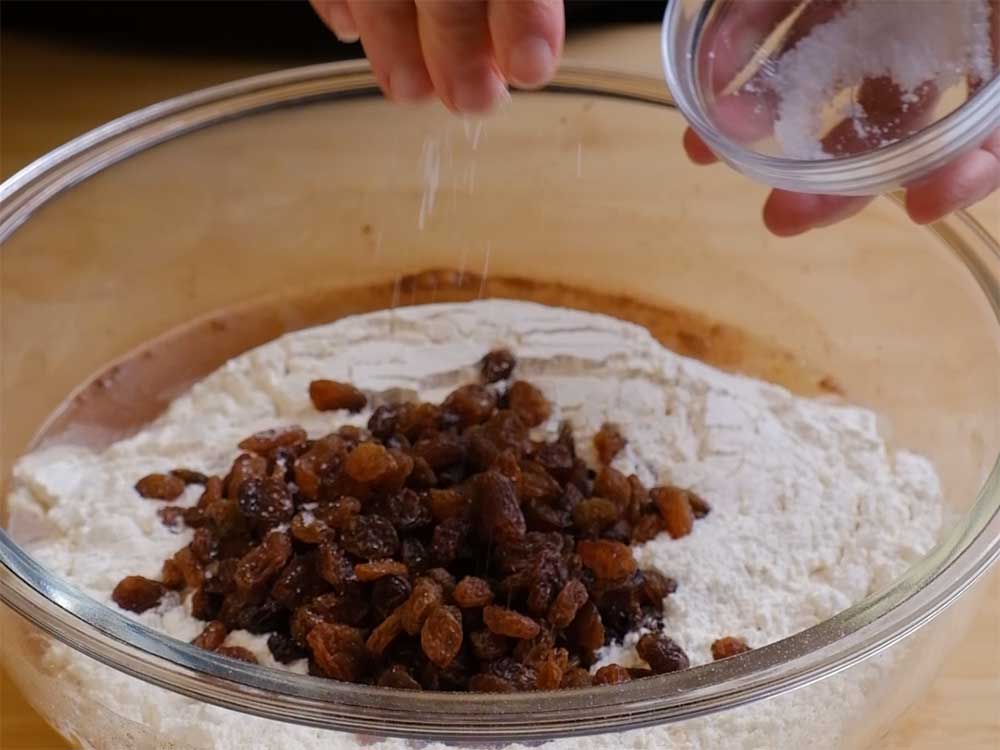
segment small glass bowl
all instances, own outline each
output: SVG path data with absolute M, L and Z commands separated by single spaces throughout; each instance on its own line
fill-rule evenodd
M 963 595 L 1000 554 L 1000 247 L 964 212 L 927 229 L 913 226 L 893 200 L 883 198 L 844 224 L 787 241 L 768 236 L 756 213 L 764 191 L 727 170 L 696 168 L 674 146 L 686 125 L 658 79 L 565 67 L 545 92 L 515 92 L 511 108 L 482 124 L 458 121 L 439 108 L 398 109 L 382 100 L 367 65 L 339 64 L 286 71 L 193 93 L 118 119 L 48 154 L 0 186 L 0 349 L 0 479 L 81 383 L 125 377 L 115 363 L 179 329 L 225 319 L 241 325 L 236 348 L 206 347 L 200 365 L 175 376 L 195 380 L 239 351 L 317 321 L 281 304 L 288 295 L 333 298 L 346 314 L 372 308 L 351 290 L 385 283 L 384 305 L 495 294 L 566 305 L 574 288 L 601 294 L 605 312 L 638 321 L 641 305 L 666 306 L 718 324 L 670 342 L 678 351 L 762 378 L 781 381 L 782 362 L 816 375 L 797 389 L 818 394 L 824 373 L 833 376 L 851 401 L 873 408 L 892 425 L 894 442 L 928 456 L 938 467 L 954 522 L 938 547 L 895 583 L 818 626 L 729 660 L 614 687 L 498 696 L 396 692 L 239 664 L 157 633 L 84 594 L 42 567 L 19 544 L 31 532 L 8 525 L 0 532 L 0 591 L 5 667 L 35 708 L 81 748 L 218 748 L 218 736 L 186 730 L 185 717 L 195 713 L 241 733 L 245 746 L 276 750 L 346 741 L 338 732 L 364 733 L 363 747 L 400 748 L 375 736 L 451 741 L 463 747 L 607 734 L 589 746 L 650 747 L 645 727 L 661 726 L 663 750 L 698 737 L 715 737 L 713 748 L 737 744 L 839 750 L 869 747 L 919 694 L 962 633 L 977 598 Z M 783 350 L 780 363 L 729 358 L 723 345 L 736 329 Z M 66 665 L 84 663 L 104 677 L 109 690 L 85 690 L 66 677 Z M 126 422 L 60 438 L 108 440 L 143 424 L 140 415 Z M 392 281 L 429 269 L 455 269 L 409 286 Z M 170 395 L 147 382 L 150 409 L 161 409 Z M 155 703 L 175 719 L 139 710 Z M 440 170 L 428 170 L 427 155 L 437 150 Z M 473 271 L 483 280 L 470 287 L 460 281 Z M 248 318 L 232 314 L 248 308 L 268 313 Z M 539 300 L 536 283 L 556 291 Z
M 976 146 L 1000 126 L 1000 5 L 993 0 L 750 0 L 674 0 L 667 8 L 662 30 L 662 52 L 667 82 L 675 101 L 695 131 L 719 158 L 753 179 L 773 187 L 807 193 L 875 195 L 908 185 Z

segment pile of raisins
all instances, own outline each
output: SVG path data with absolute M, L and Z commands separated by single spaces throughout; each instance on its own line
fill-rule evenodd
M 168 591 L 190 593 L 192 615 L 207 622 L 195 645 L 250 662 L 252 653 L 223 643 L 232 629 L 267 635 L 272 656 L 282 664 L 308 657 L 311 673 L 334 679 L 404 689 L 501 692 L 610 684 L 687 668 L 688 656 L 661 631 L 663 602 L 677 584 L 656 570 L 640 570 L 630 548 L 663 532 L 681 538 L 710 508 L 691 491 L 673 487 L 645 488 L 636 476 L 624 476 L 609 464 L 626 443 L 618 427 L 605 424 L 593 441 L 602 466 L 594 472 L 579 456 L 568 424 L 551 443 L 531 440 L 530 430 L 549 420 L 551 407 L 537 386 L 512 378 L 517 363 L 509 351 L 493 351 L 481 363 L 482 383 L 460 386 L 440 404 L 400 403 L 375 407 L 365 430 L 349 425 L 316 440 L 294 425 L 245 438 L 227 477 L 209 476 L 183 469 L 143 477 L 135 487 L 143 497 L 170 502 L 190 483 L 204 486 L 199 501 L 189 508 L 165 504 L 160 513 L 166 525 L 194 528 L 193 541 L 164 562 L 160 581 L 129 575 L 114 589 L 113 600 L 121 607 L 138 613 L 156 606 Z M 637 645 L 649 668 L 604 667 L 590 674 L 597 650 L 641 626 L 650 630 Z M 323 380 L 311 383 L 309 393 L 317 410 L 359 412 L 368 406 L 365 393 L 348 384 Z M 729 641 L 719 653 L 739 650 Z

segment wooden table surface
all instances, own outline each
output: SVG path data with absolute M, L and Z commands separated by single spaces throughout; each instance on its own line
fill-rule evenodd
M 57 145 L 116 116 L 161 99 L 209 85 L 306 62 L 302 60 L 205 59 L 105 52 L 68 44 L 10 35 L 4 38 L 0 83 L 3 105 L 0 138 L 0 173 L 5 177 Z M 1000 575 L 995 573 L 983 584 L 986 602 L 960 648 L 947 663 L 926 694 L 883 743 L 880 750 L 1000 750 Z M 604 66 L 659 74 L 657 27 L 632 27 L 606 32 L 591 32 L 571 40 L 567 53 L 575 60 Z M 29 707 L 17 689 L 0 672 L 0 750 L 63 750 L 70 747 Z M 973 212 L 994 235 L 1000 237 L 1000 198 L 995 196 L 976 206 Z

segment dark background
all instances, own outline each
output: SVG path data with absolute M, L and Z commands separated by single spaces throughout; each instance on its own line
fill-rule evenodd
M 78 0 L 70 2 L 50 0 L 4 0 L 0 5 L 0 19 L 4 34 L 25 32 L 53 37 L 71 37 L 74 42 L 155 53 L 242 54 L 258 57 L 293 55 L 324 60 L 354 57 L 361 55 L 360 45 L 340 44 L 320 21 L 305 0 L 189 0 L 185 2 Z M 566 7 L 568 33 L 598 25 L 660 20 L 666 2 L 659 0 L 568 0 Z

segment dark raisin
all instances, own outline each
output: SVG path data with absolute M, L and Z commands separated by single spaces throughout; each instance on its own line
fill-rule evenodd
M 676 581 L 655 570 L 642 570 L 643 580 L 640 590 L 640 594 L 644 604 L 652 608 L 657 612 L 662 612 L 665 598 L 676 591 L 677 587 Z
M 438 567 L 428 569 L 425 573 L 425 577 L 437 583 L 441 588 L 445 599 L 449 601 L 452 597 L 457 584 L 456 578 L 445 568 Z
M 438 473 L 447 468 L 463 462 L 466 456 L 466 449 L 464 443 L 458 436 L 448 433 L 437 433 L 421 438 L 414 443 L 412 450 L 414 457 L 423 459 L 432 470 Z
M 330 678 L 348 682 L 358 681 L 364 674 L 368 662 L 365 644 L 360 631 L 344 625 L 321 622 L 310 631 L 307 637 L 308 645 L 317 666 L 321 673 Z
M 413 456 L 413 467 L 407 479 L 407 486 L 419 490 L 431 488 L 437 484 L 438 480 L 435 473 L 426 460 L 418 456 Z
M 290 536 L 282 532 L 271 532 L 259 547 L 253 549 L 241 558 L 235 572 L 234 579 L 238 590 L 246 592 L 259 592 L 271 584 L 287 563 L 291 555 L 292 545 Z
M 205 528 L 195 530 L 190 547 L 192 553 L 197 561 L 205 566 L 217 556 L 217 541 L 213 535 Z
M 244 453 L 235 460 L 225 482 L 225 496 L 232 500 L 238 500 L 240 487 L 245 482 L 251 479 L 263 479 L 267 473 L 267 461 L 265 457 Z
M 468 544 L 471 528 L 469 521 L 463 517 L 454 517 L 443 522 L 436 527 L 433 534 L 430 550 L 432 560 L 438 565 L 450 565 L 456 560 L 469 554 Z
M 165 527 L 178 532 L 184 525 L 184 513 L 186 509 L 173 505 L 169 505 L 161 507 L 157 510 L 157 514 Z
M 307 657 L 307 651 L 301 647 L 290 637 L 281 633 L 272 633 L 269 637 L 267 643 L 270 652 L 276 661 L 282 664 L 289 664 Z
M 485 671 L 490 674 L 508 681 L 518 690 L 533 690 L 537 683 L 537 674 L 534 668 L 508 657 L 504 657 L 489 664 Z
M 311 382 L 309 386 L 309 396 L 315 408 L 320 411 L 347 410 L 351 412 L 360 412 L 367 404 L 367 398 L 364 393 L 352 385 L 331 380 L 320 379 Z
M 433 522 L 432 513 L 421 500 L 417 493 L 410 489 L 404 489 L 387 496 L 377 503 L 375 512 L 389 520 L 399 533 L 413 532 L 429 525 Z
M 559 483 L 538 464 L 524 460 L 521 464 L 522 475 L 520 484 L 518 488 L 519 495 L 522 501 L 538 501 L 548 503 L 553 503 L 559 499 L 563 491 Z
M 329 589 L 317 573 L 315 562 L 311 556 L 298 556 L 291 560 L 285 567 L 273 585 L 270 594 L 272 599 L 289 609 L 293 609 Z
M 316 554 L 316 569 L 319 575 L 337 591 L 343 595 L 351 582 L 356 581 L 354 567 L 347 555 L 334 542 L 327 542 L 320 545 Z
M 350 524 L 343 532 L 341 539 L 341 544 L 346 551 L 361 558 L 368 560 L 374 560 L 393 557 L 399 548 L 399 538 L 391 522 L 379 516 L 361 516 L 353 519 Z
M 590 687 L 592 686 L 592 678 L 588 670 L 578 667 L 574 667 L 566 671 L 563 676 L 560 684 L 560 688 L 565 689 L 576 689 Z
M 543 468 L 552 476 L 560 482 L 564 482 L 568 480 L 573 469 L 574 463 L 574 457 L 568 448 L 558 443 L 549 443 L 541 446 L 534 452 L 533 460 Z
M 525 502 L 522 508 L 528 531 L 561 531 L 569 528 L 572 524 L 572 516 L 570 512 L 543 501 L 531 500 Z
M 421 690 L 422 688 L 419 682 L 417 682 L 403 665 L 395 664 L 382 672 L 378 679 L 377 684 L 379 687 L 383 687 L 404 690 Z
M 705 500 L 695 493 L 688 490 L 687 493 L 690 504 L 695 518 L 699 519 L 703 518 L 709 514 L 711 510 L 710 506 Z
M 167 501 L 173 501 L 182 494 L 185 488 L 185 482 L 177 476 L 156 473 L 145 476 L 136 483 L 135 489 L 143 498 Z
M 470 678 L 468 685 L 471 692 L 486 693 L 508 693 L 515 692 L 516 688 L 511 682 L 495 675 L 489 674 L 481 673 L 475 675 Z
M 512 352 L 507 349 L 497 349 L 490 352 L 484 356 L 480 362 L 480 372 L 484 383 L 493 383 L 509 379 L 516 365 L 516 360 Z
M 371 601 L 377 618 L 382 619 L 406 602 L 412 592 L 412 586 L 404 576 L 388 575 L 377 580 L 372 588 Z
M 218 616 L 222 603 L 222 595 L 208 592 L 204 588 L 200 588 L 193 595 L 191 601 L 191 614 L 194 618 L 205 621 L 213 620 Z
M 609 464 L 625 446 L 627 442 L 617 425 L 610 423 L 605 423 L 594 436 L 593 441 L 599 460 L 602 464 Z
M 487 630 L 473 631 L 469 636 L 469 641 L 471 649 L 476 658 L 483 662 L 490 662 L 505 656 L 509 650 L 509 641 L 506 637 Z
M 202 649 L 210 651 L 214 651 L 222 646 L 228 634 L 228 630 L 222 622 L 217 620 L 208 623 L 201 633 L 192 640 L 192 644 Z
M 158 606 L 167 589 L 159 582 L 140 576 L 128 576 L 118 583 L 112 593 L 112 600 L 123 609 L 137 613 L 141 613 Z
M 714 641 L 711 646 L 711 650 L 714 660 L 719 660 L 731 657 L 751 650 L 745 640 L 737 637 L 727 636 Z
M 410 571 L 415 573 L 419 573 L 427 569 L 431 564 L 429 554 L 425 546 L 419 539 L 412 537 L 407 537 L 402 540 L 401 544 L 400 557 Z
M 551 411 L 550 404 L 543 394 L 536 386 L 524 381 L 515 381 L 507 392 L 510 409 L 518 415 L 528 427 L 535 427 L 541 425 L 549 418 Z
M 290 521 L 295 513 L 295 509 L 292 494 L 285 482 L 271 478 L 265 479 L 251 479 L 244 482 L 240 488 L 238 498 L 240 511 L 261 530 Z
M 569 629 L 570 640 L 585 651 L 594 652 L 603 647 L 605 640 L 605 631 L 598 608 L 591 602 L 587 602 L 581 607 Z
M 640 638 L 636 646 L 637 653 L 657 675 L 689 668 L 689 659 L 681 647 L 669 638 L 661 634 L 653 633 L 647 633 Z

